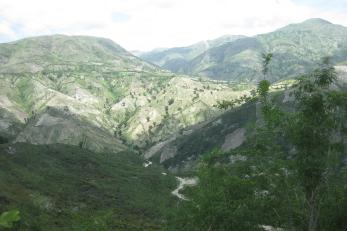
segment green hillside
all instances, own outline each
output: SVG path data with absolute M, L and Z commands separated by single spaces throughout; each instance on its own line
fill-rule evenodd
M 12 209 L 19 209 L 21 216 L 21 221 L 16 225 L 15 230 L 64 230 L 68 231 L 79 230 L 83 231 L 108 230 L 161 230 L 166 209 L 174 198 L 170 195 L 170 191 L 175 188 L 176 182 L 172 176 L 161 174 L 164 170 L 160 167 L 152 165 L 147 168 L 143 167 L 143 160 L 133 153 L 122 152 L 116 155 L 109 153 L 102 153 L 96 154 L 87 150 L 76 147 L 64 145 L 34 145 L 22 144 L 0 144 L 0 185 L 1 189 L 0 196 L 0 213 Z

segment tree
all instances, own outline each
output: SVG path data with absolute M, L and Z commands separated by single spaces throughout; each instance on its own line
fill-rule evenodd
M 329 186 L 330 158 L 333 156 L 340 156 L 344 154 L 344 145 L 341 139 L 343 132 L 345 132 L 345 126 L 347 106 L 347 93 L 331 90 L 330 87 L 336 80 L 336 73 L 333 66 L 329 63 L 329 59 L 325 58 L 321 67 L 315 70 L 312 74 L 299 78 L 298 82 L 294 89 L 295 100 L 294 105 L 294 112 L 287 112 L 283 111 L 277 106 L 271 103 L 266 99 L 267 91 L 260 90 L 263 103 L 263 112 L 266 122 L 270 125 L 276 128 L 280 128 L 286 141 L 286 145 L 292 146 L 293 152 L 292 158 L 295 160 L 295 170 L 297 173 L 297 180 L 303 189 L 305 214 L 304 226 L 310 231 L 314 231 L 318 229 L 319 220 L 322 202 L 326 191 Z M 331 138 L 340 136 L 340 138 Z
M 217 105 L 214 106 L 222 110 L 223 108 L 223 110 L 227 110 L 229 107 L 232 108 L 235 106 L 235 102 L 233 101 L 224 100 L 220 101 L 217 101 Z
M 266 75 L 267 75 L 269 69 L 268 68 L 269 65 L 272 59 L 273 55 L 272 53 L 263 53 L 262 56 L 262 72 L 264 76 L 264 79 L 266 79 Z
M 168 104 L 169 106 L 173 104 L 174 103 L 174 99 L 172 98 L 170 98 L 168 102 Z
M 263 53 L 262 56 L 262 71 L 264 78 L 263 80 L 258 83 L 257 93 L 259 94 L 261 101 L 263 98 L 263 103 L 266 103 L 267 99 L 267 95 L 271 84 L 267 79 L 266 81 L 266 76 L 268 72 L 268 67 L 272 59 L 273 55 L 272 53 Z

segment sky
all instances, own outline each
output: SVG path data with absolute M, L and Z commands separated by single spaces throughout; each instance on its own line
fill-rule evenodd
M 147 51 L 156 48 L 186 46 L 204 40 L 213 39 L 225 35 L 244 35 L 251 36 L 262 33 L 266 33 L 292 23 L 298 23 L 310 18 L 322 18 L 336 24 L 347 26 L 347 0 L 0 0 L 0 42 L 7 42 L 32 36 L 58 34 L 75 35 L 89 35 L 109 38 L 128 50 Z

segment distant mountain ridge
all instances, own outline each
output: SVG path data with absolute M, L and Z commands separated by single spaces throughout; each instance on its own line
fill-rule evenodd
M 344 62 L 347 58 L 347 28 L 342 26 L 333 24 L 325 20 L 315 18 L 296 24 L 291 24 L 287 26 L 270 33 L 258 35 L 253 37 L 242 38 L 209 49 L 188 62 L 171 61 L 170 66 L 164 64 L 160 66 L 178 73 L 182 73 L 197 76 L 203 76 L 215 79 L 245 82 L 255 82 L 263 78 L 261 75 L 261 54 L 271 52 L 274 56 L 272 61 L 268 78 L 272 81 L 291 78 L 306 72 L 312 70 L 322 57 L 327 56 L 331 56 L 334 63 Z M 174 65 L 176 68 L 169 68 Z M 142 58 L 147 59 L 143 55 Z
M 242 35 L 225 35 L 216 39 L 203 41 L 185 47 L 161 48 L 155 49 L 149 52 L 140 53 L 138 56 L 145 60 L 165 68 L 171 71 L 176 72 L 183 72 L 182 66 L 183 66 L 191 60 L 211 48 L 219 46 L 229 42 L 242 38 L 246 37 Z

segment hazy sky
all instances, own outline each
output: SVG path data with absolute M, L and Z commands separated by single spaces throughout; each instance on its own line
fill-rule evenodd
M 347 0 L 0 0 L 0 42 L 7 42 L 25 37 L 50 34 L 90 35 L 110 38 L 128 50 L 148 50 L 159 47 L 185 46 L 206 39 L 212 39 L 225 34 L 233 34 L 252 35 L 268 32 L 291 23 L 301 22 L 306 19 L 319 17 L 335 23 L 347 26 Z

